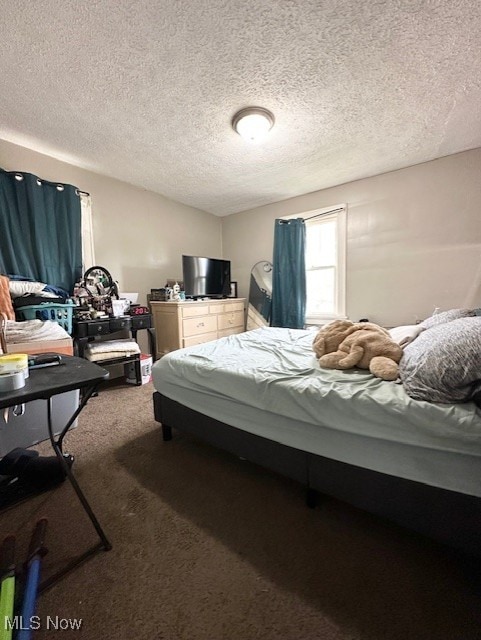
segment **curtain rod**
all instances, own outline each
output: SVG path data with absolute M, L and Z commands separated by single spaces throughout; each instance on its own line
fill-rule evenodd
M 346 210 L 345 209 L 345 207 L 341 207 L 327 211 L 322 212 L 304 219 L 306 221 L 316 218 L 331 214 L 337 212 Z
M 41 185 L 43 182 L 52 186 L 64 186 L 61 182 L 54 182 L 46 180 L 47 179 L 40 178 L 34 174 L 29 174 L 34 176 L 37 180 L 37 184 Z M 23 180 L 23 173 L 27 173 L 29 172 L 15 171 L 8 171 L 0 167 L 0 172 L 7 174 L 11 174 L 18 178 L 16 179 Z M 90 193 L 79 189 L 75 186 L 75 191 L 76 195 L 81 195 L 90 196 Z
M 309 220 L 331 214 L 336 212 L 345 211 L 347 207 L 343 206 L 345 207 L 340 207 L 330 210 L 319 213 L 314 215 L 307 218 L 302 217 L 294 218 L 293 216 L 286 219 L 279 219 L 280 224 L 287 224 L 297 219 L 297 220 L 301 219 L 304 222 L 309 221 Z

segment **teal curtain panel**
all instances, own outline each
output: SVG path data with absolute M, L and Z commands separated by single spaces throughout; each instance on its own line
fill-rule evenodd
M 288 220 L 276 219 L 274 235 L 273 271 L 271 326 L 301 329 L 305 326 L 306 298 L 305 245 L 306 237 L 305 223 L 302 218 Z
M 72 293 L 75 282 L 82 277 L 81 214 L 80 199 L 77 188 L 71 185 L 53 183 L 45 181 L 32 174 L 21 172 L 10 172 L 0 169 L 0 273 L 25 277 L 59 287 Z

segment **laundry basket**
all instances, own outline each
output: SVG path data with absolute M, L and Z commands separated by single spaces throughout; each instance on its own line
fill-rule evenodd
M 30 305 L 18 308 L 16 312 L 19 319 L 28 320 L 39 319 L 44 321 L 49 320 L 56 322 L 70 334 L 72 333 L 72 322 L 74 303 L 64 304 L 50 303 L 46 302 L 39 305 Z

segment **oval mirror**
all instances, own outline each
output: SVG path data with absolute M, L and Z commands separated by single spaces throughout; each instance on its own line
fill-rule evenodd
M 247 331 L 265 326 L 269 326 L 270 322 L 272 291 L 272 263 L 268 261 L 258 261 L 252 268 L 250 278 L 249 295 L 247 321 Z
M 118 298 L 118 291 L 117 286 L 108 270 L 106 268 L 99 266 L 93 266 L 86 271 L 84 275 L 84 287 L 90 295 L 95 297 L 104 296 L 114 297 Z

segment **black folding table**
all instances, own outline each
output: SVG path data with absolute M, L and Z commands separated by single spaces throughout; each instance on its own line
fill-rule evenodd
M 47 423 L 50 441 L 53 449 L 64 472 L 97 533 L 99 541 L 85 552 L 43 582 L 39 590 L 44 590 L 51 586 L 67 573 L 96 553 L 101 550 L 111 550 L 111 545 L 97 519 L 92 509 L 73 474 L 69 460 L 69 456 L 63 453 L 63 439 L 100 383 L 108 378 L 109 372 L 95 364 L 79 357 L 62 355 L 60 364 L 36 369 L 32 369 L 24 387 L 15 391 L 0 392 L 0 410 L 6 408 L 40 399 L 47 400 Z M 78 389 L 82 389 L 81 400 L 79 405 L 59 435 L 55 436 L 53 432 L 52 415 L 52 399 L 55 395 Z

